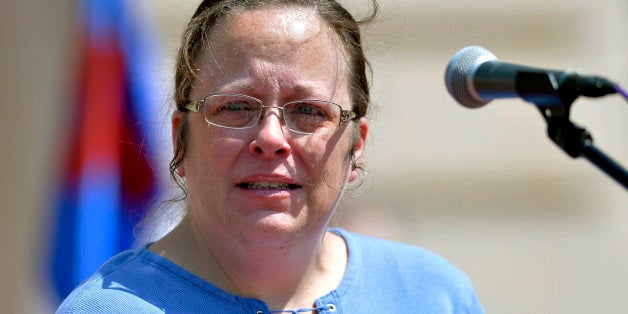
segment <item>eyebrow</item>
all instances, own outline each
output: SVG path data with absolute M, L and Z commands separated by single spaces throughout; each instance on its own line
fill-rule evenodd
M 231 82 L 221 87 L 219 90 L 222 90 L 226 88 L 229 89 L 235 88 L 240 89 L 252 90 L 254 89 L 254 85 L 251 83 L 240 80 L 236 80 L 236 81 Z
M 255 90 L 255 84 L 241 80 L 235 80 L 221 87 L 217 92 L 224 92 L 225 89 L 229 90 L 232 89 L 248 90 L 253 91 Z M 317 93 L 318 89 L 311 85 L 298 84 L 291 88 L 290 91 L 298 94 L 307 93 L 305 94 L 316 95 L 321 96 L 322 94 Z
M 309 86 L 302 85 L 298 85 L 293 88 L 293 90 L 294 92 L 301 93 L 305 92 L 309 94 L 313 94 L 315 89 L 313 87 Z

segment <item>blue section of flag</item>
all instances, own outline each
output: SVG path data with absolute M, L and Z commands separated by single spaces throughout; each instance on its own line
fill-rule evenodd
M 105 171 L 105 165 L 100 164 L 86 165 L 81 175 L 79 186 L 79 194 L 76 214 L 77 218 L 75 227 L 76 245 L 75 252 L 80 252 L 77 268 L 73 270 L 77 281 L 86 278 L 96 270 L 100 265 L 117 252 L 119 248 L 116 241 L 119 230 L 119 217 L 122 210 L 120 206 L 120 175 L 114 171 Z M 106 170 L 114 170 L 110 168 Z

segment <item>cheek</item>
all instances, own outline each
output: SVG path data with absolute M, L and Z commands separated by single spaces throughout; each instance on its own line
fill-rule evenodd
M 237 163 L 237 159 L 243 145 L 243 141 L 224 137 L 220 137 L 216 134 L 205 133 L 197 134 L 190 134 L 189 139 L 189 150 L 185 160 L 186 179 L 191 208 L 198 210 L 202 213 L 209 210 L 206 204 L 221 204 L 227 201 L 229 197 L 229 189 L 232 179 L 230 175 Z
M 220 175 L 232 166 L 241 150 L 246 146 L 243 140 L 227 136 L 203 126 L 190 131 L 189 138 L 188 153 L 186 157 L 186 170 L 189 176 L 191 170 L 196 171 L 207 175 L 211 174 Z
M 348 136 L 343 136 L 339 138 L 333 137 L 327 137 L 311 138 L 299 143 L 299 154 L 301 159 L 313 177 L 317 179 L 333 180 L 334 186 L 338 185 L 338 180 L 343 180 L 347 172 L 349 166 L 348 153 L 348 147 L 349 143 Z

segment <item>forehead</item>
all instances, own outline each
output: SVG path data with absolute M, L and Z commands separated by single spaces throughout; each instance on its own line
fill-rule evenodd
M 253 40 L 254 43 L 283 43 L 293 45 L 301 45 L 314 39 L 320 39 L 320 35 L 327 34 L 327 29 L 315 10 L 311 8 L 296 6 L 273 6 L 246 10 L 229 15 L 213 29 L 212 36 L 223 35 L 221 39 L 234 40 Z
M 215 25 L 209 37 L 209 41 L 214 47 L 221 44 L 232 45 L 254 45 L 258 47 L 279 48 L 286 45 L 294 49 L 306 49 L 315 46 L 320 48 L 333 49 L 336 53 L 340 48 L 331 29 L 320 17 L 314 8 L 293 5 L 291 6 L 274 6 L 250 9 L 229 14 Z
M 344 76 L 346 69 L 345 55 L 334 32 L 319 16 L 315 9 L 298 6 L 281 6 L 250 9 L 232 13 L 218 21 L 209 34 L 206 44 L 201 70 L 214 79 L 219 76 L 233 76 L 249 74 L 253 71 L 262 70 L 268 71 L 281 69 L 281 73 L 274 74 L 306 76 L 317 77 Z

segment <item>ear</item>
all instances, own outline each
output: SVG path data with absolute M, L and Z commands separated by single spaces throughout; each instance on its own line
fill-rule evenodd
M 349 167 L 352 167 L 351 172 L 349 176 L 349 182 L 354 181 L 359 175 L 357 169 L 353 169 L 354 165 L 360 164 L 362 160 L 364 152 L 368 131 L 368 121 L 365 117 L 361 117 L 358 122 L 359 126 L 359 133 L 360 131 L 359 137 L 355 143 L 353 149 L 353 155 L 351 158 L 353 162 Z
M 180 143 L 178 143 L 178 139 L 179 129 L 180 126 L 183 121 L 184 116 L 184 112 L 179 110 L 175 110 L 172 115 L 171 122 L 172 130 L 171 132 L 173 148 L 173 152 L 176 157 L 178 149 Z M 184 162 L 182 162 L 176 170 L 177 174 L 182 177 L 185 177 L 185 171 Z

